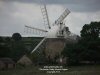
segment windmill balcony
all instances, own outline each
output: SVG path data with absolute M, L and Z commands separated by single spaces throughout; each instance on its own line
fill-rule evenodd
M 57 37 L 63 38 L 64 36 L 65 35 L 61 33 L 57 33 Z

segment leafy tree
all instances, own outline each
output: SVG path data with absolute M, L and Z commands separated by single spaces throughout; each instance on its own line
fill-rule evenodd
M 3 45 L 1 46 L 0 47 L 0 57 L 9 57 L 10 53 L 10 51 L 9 47 L 5 46 L 7 45 Z
M 21 41 L 16 41 L 18 42 L 13 41 L 12 44 L 11 50 L 11 54 L 10 57 L 14 59 L 16 61 L 20 59 L 23 55 L 27 53 L 27 51 L 23 42 Z
M 14 59 L 16 61 L 20 59 L 18 58 L 21 58 L 24 54 L 28 53 L 27 52 L 24 42 L 21 40 L 22 38 L 20 34 L 21 33 L 15 33 L 12 35 L 12 39 L 13 39 L 11 43 L 12 43 L 11 46 L 11 53 L 10 57 Z
M 85 47 L 83 48 L 87 48 L 84 50 L 84 54 L 83 58 L 82 56 L 83 60 L 87 60 L 96 62 L 100 61 L 100 22 L 92 22 L 89 24 L 85 24 L 82 29 L 81 32 L 81 36 L 82 38 L 79 43 L 83 46 Z
M 95 39 L 99 38 L 100 34 L 100 22 L 92 22 L 89 24 L 85 24 L 82 29 L 81 32 L 81 37 L 84 39 L 88 39 L 86 40 L 91 39 L 89 40 L 94 39 Z
M 68 57 L 68 63 L 71 64 L 76 64 L 77 62 L 77 64 L 81 61 L 88 61 L 96 63 L 96 62 L 100 63 L 100 22 L 92 22 L 89 24 L 85 24 L 82 29 L 81 32 L 81 39 L 79 39 L 79 41 L 77 43 L 73 44 L 69 44 L 67 43 L 63 51 L 62 50 L 62 55 L 66 57 Z
M 2 37 L 0 37 L 0 43 L 4 41 Z
M 89 24 L 85 24 L 82 29 L 81 32 L 81 38 L 83 38 L 79 41 L 79 45 L 80 43 L 85 49 L 83 52 L 82 60 L 83 58 L 83 60 L 87 60 L 97 62 L 95 61 L 100 61 L 100 46 L 99 48 L 100 44 L 100 22 L 92 22 Z
M 12 36 L 12 38 L 13 40 L 18 41 L 22 39 L 22 38 L 20 34 L 21 33 L 14 33 Z
M 76 65 L 82 60 L 81 56 L 82 58 L 82 54 L 81 54 L 83 50 L 84 52 L 84 47 L 78 44 L 69 43 L 71 44 L 66 44 L 66 45 L 64 49 L 61 54 L 65 57 L 68 57 L 67 63 L 69 64 L 67 65 Z
M 8 57 L 10 54 L 10 50 L 9 45 L 10 44 L 6 43 L 6 39 L 3 38 L 5 37 L 0 37 L 0 57 Z
M 6 37 L 5 40 L 6 42 L 10 42 L 11 40 L 11 38 L 10 37 Z

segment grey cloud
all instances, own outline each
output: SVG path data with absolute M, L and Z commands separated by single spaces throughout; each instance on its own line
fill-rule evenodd
M 0 36 L 3 35 L 11 35 L 16 32 L 18 32 L 22 34 L 24 34 L 24 25 L 33 25 L 33 21 L 34 23 L 33 18 L 34 17 L 30 18 L 32 17 L 28 18 L 30 17 L 27 18 L 27 16 L 32 16 L 32 14 L 30 15 L 31 12 L 27 13 L 26 13 L 27 12 L 29 11 L 27 9 L 30 7 L 26 8 L 22 6 L 24 5 L 21 6 L 25 9 L 19 8 L 22 7 L 17 5 L 19 4 L 15 5 L 14 3 L 10 2 L 3 2 L 2 4 L 1 2 L 0 9 Z M 25 10 L 26 12 L 25 11 L 25 16 L 21 16 L 24 14 L 24 12 L 21 13 L 21 11 L 19 9 Z M 39 19 L 35 22 L 34 26 L 35 25 L 40 25 L 38 21 L 38 23 L 36 23 Z M 15 14 L 18 13 L 18 15 Z
M 17 12 L 20 12 L 16 9 L 21 7 L 16 7 L 14 4 L 14 2 L 19 2 L 20 4 L 22 3 L 33 4 L 37 3 L 36 4 L 38 3 L 39 5 L 39 1 L 35 0 L 3 0 L 1 1 L 0 2 L 4 2 L 2 3 L 4 4 L 0 5 L 0 35 L 5 34 L 11 34 L 15 32 L 23 32 L 24 26 L 25 23 L 30 24 L 30 25 L 34 23 L 32 22 L 33 23 L 28 23 L 31 21 L 25 21 L 28 20 L 24 18 L 26 17 L 20 18 L 22 17 L 17 17 L 17 18 L 11 15 Z M 46 4 L 52 4 L 56 5 L 55 4 L 64 6 L 65 7 L 66 7 L 71 10 L 72 13 L 84 13 L 89 15 L 92 16 L 97 13 L 94 12 L 100 11 L 100 0 L 46 0 Z M 93 19 L 91 20 L 92 19 L 87 17 L 85 21 L 84 20 L 80 21 L 80 18 L 83 18 L 84 15 L 83 15 L 78 18 L 77 17 L 77 16 L 73 18 L 74 14 L 72 17 L 71 15 L 71 20 L 68 21 L 71 23 L 68 23 L 71 30 L 74 32 L 79 34 L 79 31 L 80 30 L 82 26 L 80 28 L 80 25 L 84 25 L 87 22 L 89 22 L 93 20 Z M 95 14 L 90 14 L 88 13 L 92 12 Z M 35 25 L 40 25 L 37 23 L 35 24 L 34 22 Z M 29 15 L 28 13 L 25 15 Z M 54 12 L 53 12 L 53 13 L 57 14 Z M 97 17 L 99 15 L 98 13 Z M 29 19 L 32 20 L 32 18 Z M 95 19 L 97 18 L 93 18 Z M 99 17 L 98 19 L 100 19 Z M 79 30 L 77 29 L 79 28 Z M 59 10 L 59 7 L 58 8 Z
M 11 2 L 15 2 L 13 1 L 17 2 L 21 2 L 25 3 L 23 2 L 28 3 L 37 3 L 41 1 L 42 2 L 44 2 L 50 4 L 95 4 L 96 3 L 97 4 L 98 3 L 99 5 L 100 1 L 100 0 L 2 0 L 0 1 Z
M 85 12 L 95 12 L 100 11 L 100 5 L 87 5 L 89 6 L 80 4 L 76 5 L 72 4 L 67 4 L 69 5 L 63 5 L 72 11 L 73 12 L 82 12 L 80 13 Z
M 99 11 L 100 9 L 100 0 L 6 0 L 2 0 L 2 1 L 10 3 L 11 2 L 16 2 L 29 3 L 35 3 L 39 4 L 39 3 L 43 4 L 41 3 L 51 4 L 58 4 L 63 5 L 69 8 L 73 11 L 84 12 L 89 12 L 94 11 L 92 12 Z M 42 3 L 40 2 L 41 1 L 42 1 Z

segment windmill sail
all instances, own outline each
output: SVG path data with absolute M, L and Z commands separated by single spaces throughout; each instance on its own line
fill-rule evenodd
M 35 52 L 38 48 L 42 46 L 42 45 L 46 39 L 45 37 L 44 37 L 37 46 L 33 49 L 31 53 Z
M 41 11 L 43 16 L 44 22 L 45 25 L 50 29 L 51 29 L 50 22 L 49 24 L 49 19 L 47 9 L 45 4 L 41 6 Z
M 61 23 L 66 17 L 70 12 L 68 9 L 66 9 L 61 16 L 57 19 L 53 25 L 57 24 L 55 25 L 57 25 Z
M 46 30 L 33 27 L 32 27 L 25 25 L 26 31 L 28 34 L 29 32 L 37 35 L 39 35 L 45 34 L 49 31 Z

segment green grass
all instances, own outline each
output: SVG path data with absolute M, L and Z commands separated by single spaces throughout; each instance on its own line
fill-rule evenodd
M 36 66 L 38 67 L 34 66 L 36 67 L 33 66 L 25 68 L 21 68 L 19 69 L 17 68 L 13 70 L 0 71 L 0 75 L 100 75 L 100 65 L 93 65 L 89 66 L 74 66 L 68 67 L 68 70 L 64 72 L 51 74 L 47 73 L 45 72 L 47 71 L 41 71 L 38 69 L 42 67 L 40 67 Z

